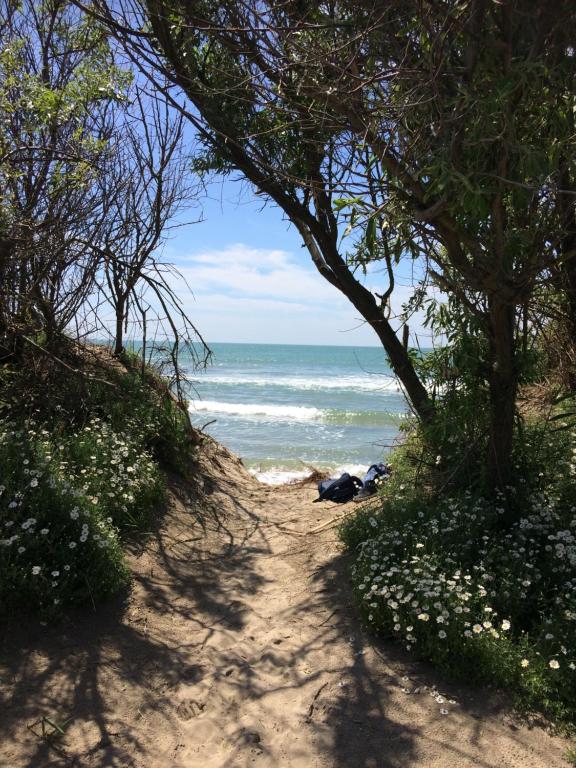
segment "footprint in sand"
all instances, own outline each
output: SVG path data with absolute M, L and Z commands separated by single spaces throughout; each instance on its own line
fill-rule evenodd
M 176 711 L 177 714 L 180 719 L 186 721 L 198 716 L 204 712 L 206 706 L 205 703 L 192 699 L 186 699 L 178 704 Z

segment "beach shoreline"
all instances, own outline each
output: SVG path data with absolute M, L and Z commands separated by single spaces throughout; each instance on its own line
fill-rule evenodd
M 394 444 L 408 413 L 407 404 L 380 349 L 370 348 L 259 344 L 243 345 L 215 344 L 213 364 L 204 372 L 192 373 L 184 356 L 182 363 L 190 380 L 189 411 L 193 424 L 224 444 L 243 459 L 247 467 L 258 470 L 264 482 L 278 483 L 301 478 L 308 467 L 335 473 L 381 461 L 387 450 L 381 446 Z

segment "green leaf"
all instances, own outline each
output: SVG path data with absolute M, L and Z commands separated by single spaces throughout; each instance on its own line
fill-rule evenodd
M 374 218 L 370 218 L 367 223 L 366 229 L 365 238 L 366 245 L 370 253 L 372 254 L 375 248 L 376 240 L 376 223 Z

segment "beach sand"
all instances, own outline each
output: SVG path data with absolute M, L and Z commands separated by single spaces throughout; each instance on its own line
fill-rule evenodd
M 314 503 L 316 487 L 269 487 L 258 483 L 227 450 L 208 439 L 193 487 L 173 480 L 167 512 L 157 531 L 129 555 L 135 581 L 128 597 L 90 611 L 79 612 L 57 627 L 42 626 L 37 620 L 6 625 L 2 630 L 0 666 L 0 767 L 5 768 L 171 768 L 241 768 L 248 766 L 367 768 L 465 768 L 469 766 L 517 768 L 565 766 L 566 742 L 512 716 L 504 694 L 446 684 L 429 666 L 416 661 L 396 646 L 373 639 L 360 626 L 347 579 L 347 559 L 330 521 L 353 507 Z M 63 738 L 52 741 L 42 738 L 42 717 L 61 724 L 70 719 Z

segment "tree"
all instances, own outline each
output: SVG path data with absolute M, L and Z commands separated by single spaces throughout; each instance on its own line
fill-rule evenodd
M 205 157 L 196 165 L 196 169 L 207 168 L 228 172 L 237 168 L 263 193 L 283 210 L 298 230 L 321 275 L 347 296 L 384 345 L 394 368 L 404 385 L 415 410 L 424 421 L 431 416 L 432 408 L 428 393 L 416 375 L 410 356 L 396 335 L 388 318 L 387 305 L 366 289 L 349 268 L 338 246 L 338 217 L 332 205 L 338 181 L 331 168 L 330 154 L 337 151 L 329 142 L 330 133 L 301 116 L 287 123 L 283 110 L 268 113 L 259 102 L 259 97 L 240 61 L 236 61 L 236 46 L 215 46 L 206 38 L 198 51 L 201 58 L 207 55 L 211 66 L 204 69 L 205 83 L 196 88 L 186 71 L 188 50 L 181 59 L 175 52 L 167 69 L 157 57 L 162 55 L 145 35 L 133 37 L 129 28 L 114 21 L 110 9 L 100 7 L 101 15 L 127 46 L 128 53 L 138 62 L 175 107 L 182 108 L 172 91 L 160 84 L 159 77 L 181 86 L 200 112 L 182 111 L 199 132 L 206 149 Z M 138 8 L 125 6 L 126 18 L 133 22 Z M 164 8 L 158 8 L 160 26 L 163 30 Z M 170 9 L 171 14 L 178 18 L 178 9 Z
M 138 88 L 132 99 L 133 107 L 124 117 L 119 130 L 113 168 L 102 181 L 101 196 L 111 198 L 101 249 L 106 290 L 105 295 L 115 312 L 114 353 L 119 354 L 124 350 L 124 328 L 129 316 L 129 306 L 132 301 L 138 307 L 141 303 L 138 292 L 146 286 L 154 292 L 157 288 L 150 275 L 157 262 L 157 250 L 170 231 L 170 223 L 186 203 L 190 203 L 194 198 L 187 161 L 182 152 L 182 136 L 183 118 L 158 101 L 148 99 Z
M 133 318 L 130 301 L 136 306 L 136 317 L 145 338 L 148 323 L 171 336 L 169 350 L 177 394 L 182 396 L 178 352 L 186 344 L 199 362 L 210 353 L 165 275 L 170 266 L 162 264 L 157 251 L 183 202 L 191 200 L 191 183 L 184 173 L 185 159 L 181 148 L 182 117 L 174 122 L 166 107 L 146 99 L 140 88 L 132 85 L 131 73 L 117 64 L 107 31 L 102 24 L 66 0 L 12 2 L 0 0 L 0 30 L 3 38 L 0 53 L 0 149 L 0 360 L 21 359 L 26 347 L 39 347 L 62 364 L 62 346 L 71 339 L 78 340 L 87 332 L 107 331 L 104 306 L 111 303 L 116 313 L 116 351 L 122 351 L 124 323 Z
M 66 3 L 50 2 L 38 6 L 29 1 L 21 5 L 5 0 L 0 7 L 3 31 L 3 45 L 0 55 L 0 176 L 0 335 L 7 354 L 17 351 L 24 339 L 42 332 L 49 347 L 73 320 L 92 288 L 99 261 L 92 245 L 99 237 L 111 199 L 99 195 L 98 178 L 106 174 L 113 123 L 110 104 L 119 97 L 127 76 L 114 66 L 102 27 Z
M 147 0 L 141 4 L 98 6 L 141 69 L 159 73 L 188 97 L 187 115 L 207 148 L 207 164 L 222 171 L 239 170 L 257 189 L 279 205 L 299 231 L 321 275 L 345 294 L 376 332 L 423 423 L 433 419 L 432 403 L 386 316 L 386 301 L 369 292 L 356 277 L 359 259 L 341 256 L 339 238 L 344 219 L 361 231 L 365 262 L 383 254 L 426 259 L 435 281 L 473 314 L 486 340 L 485 370 L 490 406 L 487 464 L 490 481 L 503 488 L 510 479 L 516 396 L 521 364 L 517 340 L 518 323 L 539 285 L 555 270 L 565 274 L 569 292 L 573 260 L 574 168 L 574 16 L 569 2 L 514 0 L 425 3 L 408 1 L 307 3 L 246 0 L 242 3 Z M 175 101 L 174 91 L 164 88 L 165 97 Z M 136 29 L 133 18 L 144 21 Z

